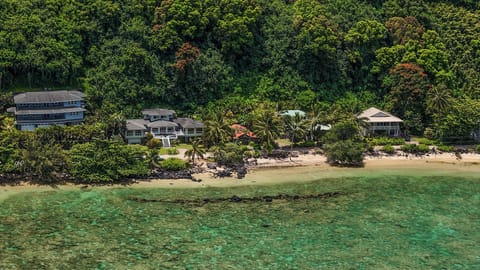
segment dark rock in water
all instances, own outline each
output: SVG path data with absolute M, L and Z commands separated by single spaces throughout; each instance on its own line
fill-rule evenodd
M 221 203 L 226 202 L 237 203 L 241 202 L 246 203 L 270 202 L 274 200 L 298 200 L 321 199 L 326 199 L 347 194 L 340 192 L 326 192 L 328 193 L 311 194 L 299 196 L 300 195 L 295 195 L 281 194 L 272 196 L 256 197 L 248 197 L 242 198 L 236 195 L 228 198 L 214 198 L 194 199 L 190 200 L 186 199 L 169 200 L 159 199 L 149 199 L 134 197 L 130 197 L 127 199 L 139 202 L 161 202 L 165 203 L 188 204 L 195 204 L 204 205 L 208 203 Z M 309 211 L 307 208 L 303 213 L 308 213 Z
M 247 173 L 247 169 L 245 167 L 241 167 L 237 169 L 237 178 L 239 179 L 243 179 Z
M 150 176 L 150 178 L 155 179 L 193 179 L 191 171 L 187 170 L 177 171 L 169 171 L 161 169 L 157 169 L 153 170 Z
M 230 199 L 231 202 L 240 202 L 243 200 L 241 198 L 235 195 L 233 195 Z
M 266 228 L 271 227 L 271 224 L 262 224 L 262 227 Z
M 80 188 L 82 189 L 87 189 L 88 187 L 88 185 L 85 185 Z

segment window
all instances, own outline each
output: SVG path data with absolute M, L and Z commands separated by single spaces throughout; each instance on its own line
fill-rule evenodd
M 187 130 L 187 134 L 194 134 L 194 129 L 192 128 L 188 128 Z
M 142 136 L 142 131 L 140 130 L 136 130 L 135 132 L 135 136 L 138 136 L 136 137 L 141 136 Z
M 198 128 L 196 129 L 198 134 L 204 133 L 203 132 L 203 128 Z
M 160 133 L 165 133 L 166 132 L 166 128 L 165 127 L 161 127 L 160 129 Z
M 170 133 L 174 132 L 173 131 L 173 128 L 169 127 L 168 129 L 167 127 L 167 132 Z
M 127 131 L 127 136 L 133 136 L 134 132 L 132 131 Z
M 154 134 L 158 134 L 159 130 L 158 128 L 152 128 L 152 133 Z

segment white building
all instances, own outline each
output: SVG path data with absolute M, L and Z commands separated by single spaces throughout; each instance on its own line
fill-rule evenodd
M 142 111 L 144 118 L 142 119 L 131 119 L 127 120 L 126 130 L 126 139 L 129 144 L 140 144 L 146 133 L 151 133 L 156 138 L 162 140 L 163 146 L 168 148 L 170 145 L 170 141 L 174 139 L 179 139 L 185 141 L 189 141 L 195 137 L 199 137 L 203 135 L 203 123 L 189 118 L 176 118 L 175 111 L 164 109 L 147 109 Z
M 362 130 L 364 136 L 371 135 L 382 135 L 398 137 L 401 134 L 400 125 L 403 121 L 399 118 L 389 113 L 385 112 L 373 107 L 372 107 L 360 113 L 357 117 L 359 119 L 363 119 L 368 125 L 368 127 Z

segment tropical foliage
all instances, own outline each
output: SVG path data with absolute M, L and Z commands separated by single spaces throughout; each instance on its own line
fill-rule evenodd
M 283 137 L 294 143 L 323 143 L 330 163 L 353 164 L 361 162 L 365 143 L 357 131 L 365 124 L 361 119 L 352 120 L 355 115 L 372 105 L 402 118 L 405 132 L 445 142 L 463 143 L 480 137 L 480 7 L 476 1 L 431 0 L 427 1 L 401 0 L 372 1 L 348 0 L 253 0 L 171 0 L 167 1 L 141 0 L 108 1 L 104 0 L 33 0 L 27 1 L 5 0 L 0 4 L 0 173 L 24 173 L 33 178 L 53 179 L 68 170 L 77 179 L 88 181 L 109 181 L 147 174 L 148 170 L 159 165 L 155 153 L 162 146 L 160 141 L 147 137 L 144 143 L 149 149 L 126 146 L 116 141 L 124 139 L 126 118 L 139 118 L 141 109 L 148 107 L 169 107 L 205 123 L 203 143 L 219 161 L 229 165 L 241 163 L 247 150 L 242 146 L 231 144 L 233 136 L 232 124 L 242 124 L 255 134 L 255 149 L 270 152 L 277 147 L 276 140 Z M 15 131 L 14 120 L 2 113 L 13 104 L 12 96 L 15 92 L 46 89 L 79 88 L 85 92 L 88 112 L 85 125 L 70 127 L 55 127 L 22 133 Z M 282 119 L 277 112 L 298 108 L 307 112 L 305 118 Z M 187 154 L 193 161 L 203 155 L 203 148 L 195 141 L 195 145 Z M 374 142 L 368 144 L 392 145 L 403 143 L 390 141 Z M 327 124 L 334 127 L 322 138 Z
M 325 154 L 328 162 L 334 165 L 347 166 L 359 166 L 363 164 L 365 145 L 360 135 L 360 131 L 353 121 L 346 120 L 338 123 L 332 127 L 332 128 L 325 136 Z
M 150 173 L 148 166 L 143 160 L 144 153 L 141 147 L 130 145 L 126 145 L 117 141 L 107 141 L 104 140 L 87 143 L 74 145 L 68 153 L 70 157 L 69 162 L 70 172 L 75 179 L 82 182 L 110 182 L 136 176 L 145 176 Z

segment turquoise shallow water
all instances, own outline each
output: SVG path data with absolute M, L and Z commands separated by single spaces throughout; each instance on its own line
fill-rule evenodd
M 309 183 L 227 188 L 183 189 L 155 189 L 119 188 L 66 191 L 62 190 L 15 194 L 1 202 L 0 215 L 0 269 L 405 269 L 480 269 L 480 179 L 449 176 L 389 176 L 368 176 L 325 179 Z M 298 195 L 316 194 L 335 191 L 343 192 L 343 195 L 326 199 L 278 200 L 271 202 L 248 202 L 234 203 L 227 201 L 202 205 L 195 203 L 180 204 L 161 202 L 132 202 L 131 197 L 159 200 L 183 199 L 193 201 L 208 198 L 228 198 L 234 195 L 246 197 L 283 194 Z

